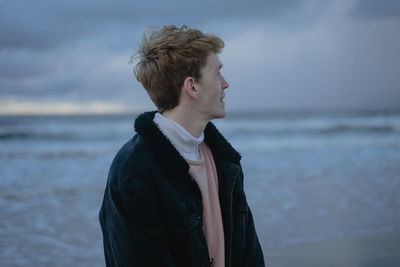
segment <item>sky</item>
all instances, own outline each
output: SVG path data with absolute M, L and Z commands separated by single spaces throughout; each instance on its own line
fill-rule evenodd
M 149 26 L 159 26 L 173 24 L 180 26 L 184 24 L 221 37 L 226 45 L 219 57 L 224 65 L 222 72 L 230 85 L 226 92 L 225 102 L 228 110 L 327 110 L 400 109 L 400 1 L 394 0 L 316 0 L 192 1 L 164 1 L 160 0 L 136 1 L 71 0 L 67 1 L 41 0 L 32 1 L 2 0 L 0 6 L 0 114 L 129 112 L 155 109 L 146 92 L 133 76 L 133 65 L 129 63 L 130 57 L 138 47 L 144 30 Z

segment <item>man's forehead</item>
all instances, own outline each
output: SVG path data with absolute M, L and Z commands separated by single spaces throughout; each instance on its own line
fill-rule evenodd
M 214 53 L 212 53 L 209 57 L 208 62 L 209 60 L 209 62 L 212 66 L 218 68 L 216 69 L 221 69 L 223 65 L 220 60 L 218 56 Z

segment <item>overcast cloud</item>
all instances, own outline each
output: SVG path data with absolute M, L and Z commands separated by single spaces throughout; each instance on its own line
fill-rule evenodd
M 224 64 L 223 74 L 230 83 L 226 100 L 229 109 L 341 109 L 400 108 L 400 2 L 395 0 L 375 1 L 371 0 L 335 1 L 197 1 L 193 3 L 180 1 L 60 1 L 42 1 L 0 1 L 0 113 L 24 111 L 39 111 L 49 109 L 56 111 L 58 103 L 71 106 L 71 110 L 88 110 L 93 105 L 93 111 L 104 110 L 132 110 L 154 108 L 144 90 L 132 75 L 132 65 L 127 64 L 131 55 L 137 47 L 144 29 L 147 25 L 184 24 L 221 36 L 227 44 L 220 57 Z

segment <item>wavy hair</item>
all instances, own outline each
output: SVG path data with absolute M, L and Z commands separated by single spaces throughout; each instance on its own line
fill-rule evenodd
M 138 80 L 146 90 L 150 97 L 160 112 L 171 109 L 178 105 L 180 93 L 184 80 L 188 77 L 192 77 L 196 80 L 201 78 L 200 70 L 206 63 L 207 57 L 212 53 L 219 53 L 224 46 L 224 42 L 217 36 L 210 34 L 203 34 L 199 29 L 192 29 L 185 25 L 179 28 L 173 25 L 160 27 L 150 27 L 144 32 L 141 44 L 138 50 L 131 58 L 131 62 L 137 62 L 134 68 L 134 74 Z

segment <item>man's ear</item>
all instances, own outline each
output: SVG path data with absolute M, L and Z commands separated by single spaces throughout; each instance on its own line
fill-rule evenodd
M 183 83 L 183 88 L 182 88 L 187 96 L 192 99 L 196 99 L 198 94 L 198 91 L 195 86 L 195 82 L 193 77 L 186 77 Z

